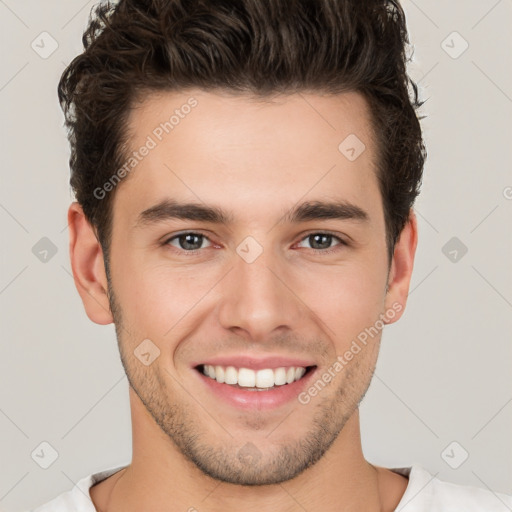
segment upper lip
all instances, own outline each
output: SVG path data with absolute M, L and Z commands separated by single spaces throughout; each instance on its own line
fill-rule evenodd
M 281 367 L 306 367 L 316 365 L 312 361 L 294 357 L 278 356 L 255 357 L 248 355 L 235 355 L 231 356 L 219 356 L 196 362 L 191 366 L 195 367 L 201 365 L 224 366 L 222 367 L 232 366 L 236 368 L 246 368 L 255 370 L 266 369 L 273 369 Z

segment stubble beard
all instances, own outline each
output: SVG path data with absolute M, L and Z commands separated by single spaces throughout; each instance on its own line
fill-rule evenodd
M 133 354 L 134 345 L 133 340 L 126 339 L 121 308 L 115 297 L 109 279 L 109 298 L 122 364 L 131 387 L 156 423 L 185 458 L 206 475 L 220 482 L 246 486 L 275 485 L 295 478 L 321 459 L 334 442 L 365 396 L 373 375 L 379 345 L 377 341 L 367 358 L 352 359 L 350 366 L 344 368 L 335 391 L 317 396 L 308 406 L 315 406 L 310 429 L 298 439 L 293 439 L 293 432 L 284 432 L 281 443 L 276 446 L 266 442 L 264 446 L 260 444 L 248 433 L 244 443 L 234 443 L 232 437 L 226 432 L 225 440 L 219 442 L 219 436 L 214 436 L 205 423 L 213 420 L 188 393 L 180 392 L 178 383 L 156 364 L 144 368 Z M 282 425 L 289 429 L 293 423 L 293 411 Z M 304 407 L 297 399 L 297 407 Z M 253 426 L 259 422 L 253 418 Z M 273 435 L 278 434 L 279 425 Z

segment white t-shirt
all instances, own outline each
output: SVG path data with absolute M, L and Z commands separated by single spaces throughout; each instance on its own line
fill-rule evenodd
M 432 475 L 418 464 L 413 464 L 412 467 L 398 468 L 389 468 L 393 471 L 409 478 L 409 482 L 405 492 L 394 512 L 512 512 L 512 496 L 506 495 L 475 487 L 459 485 L 442 481 Z M 94 484 L 98 483 L 127 466 L 121 466 L 102 471 L 83 478 L 69 491 L 65 492 L 51 501 L 37 508 L 31 512 L 97 512 L 90 497 L 89 490 Z

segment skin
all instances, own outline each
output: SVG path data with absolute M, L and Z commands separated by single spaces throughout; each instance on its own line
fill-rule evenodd
M 148 154 L 115 190 L 110 261 L 111 283 L 107 282 L 103 254 L 94 231 L 76 202 L 69 207 L 70 255 L 75 282 L 90 320 L 99 324 L 115 323 L 121 357 L 129 379 L 133 437 L 133 457 L 130 466 L 91 488 L 91 498 L 99 510 L 204 511 L 394 510 L 407 486 L 407 479 L 385 468 L 372 466 L 362 454 L 358 406 L 372 379 L 381 339 L 381 330 L 307 405 L 294 400 L 271 411 L 238 409 L 218 399 L 199 379 L 191 362 L 218 354 L 276 354 L 313 359 L 321 376 L 361 333 L 395 305 L 402 307 L 387 323 L 397 322 L 405 308 L 417 242 L 417 223 L 412 209 L 388 267 L 383 209 L 375 169 L 375 153 L 367 104 L 357 92 L 328 96 L 316 94 L 294 94 L 263 102 L 250 97 L 194 90 L 149 95 L 130 112 L 131 148 L 139 148 L 156 126 L 193 96 L 199 104 Z M 235 220 L 228 225 L 177 219 L 136 227 L 138 214 L 166 197 L 220 207 L 230 212 Z M 295 224 L 277 222 L 300 201 L 347 200 L 368 212 L 368 222 L 351 219 L 317 219 Z M 367 148 L 355 161 L 349 161 L 337 147 L 350 134 L 356 134 Z M 171 245 L 161 243 L 184 231 L 199 232 L 207 237 L 194 242 L 200 247 L 192 257 L 175 237 Z M 142 364 L 132 353 L 144 339 L 150 339 L 161 353 L 149 366 Z M 249 265 L 235 250 L 250 235 L 264 248 L 260 256 Z M 336 238 L 319 249 L 307 235 L 328 231 L 348 243 L 342 246 Z M 250 442 L 258 454 L 251 462 L 237 455 Z

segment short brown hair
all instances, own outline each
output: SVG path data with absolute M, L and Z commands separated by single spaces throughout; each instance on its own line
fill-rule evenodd
M 183 90 L 190 87 L 212 90 L 219 89 L 262 96 L 308 91 L 331 94 L 351 91 L 360 92 L 369 104 L 374 132 L 378 162 L 378 180 L 383 201 L 389 262 L 419 190 L 426 155 L 417 110 L 422 104 L 418 99 L 417 87 L 406 72 L 408 40 L 404 12 L 396 0 L 121 0 L 118 4 L 104 3 L 93 8 L 88 26 L 83 36 L 84 52 L 75 58 L 63 73 L 58 88 L 59 99 L 65 114 L 71 148 L 71 186 L 89 222 L 94 226 L 108 263 L 114 190 L 100 200 L 94 194 L 123 164 L 126 147 L 126 124 L 131 105 L 141 92 Z

